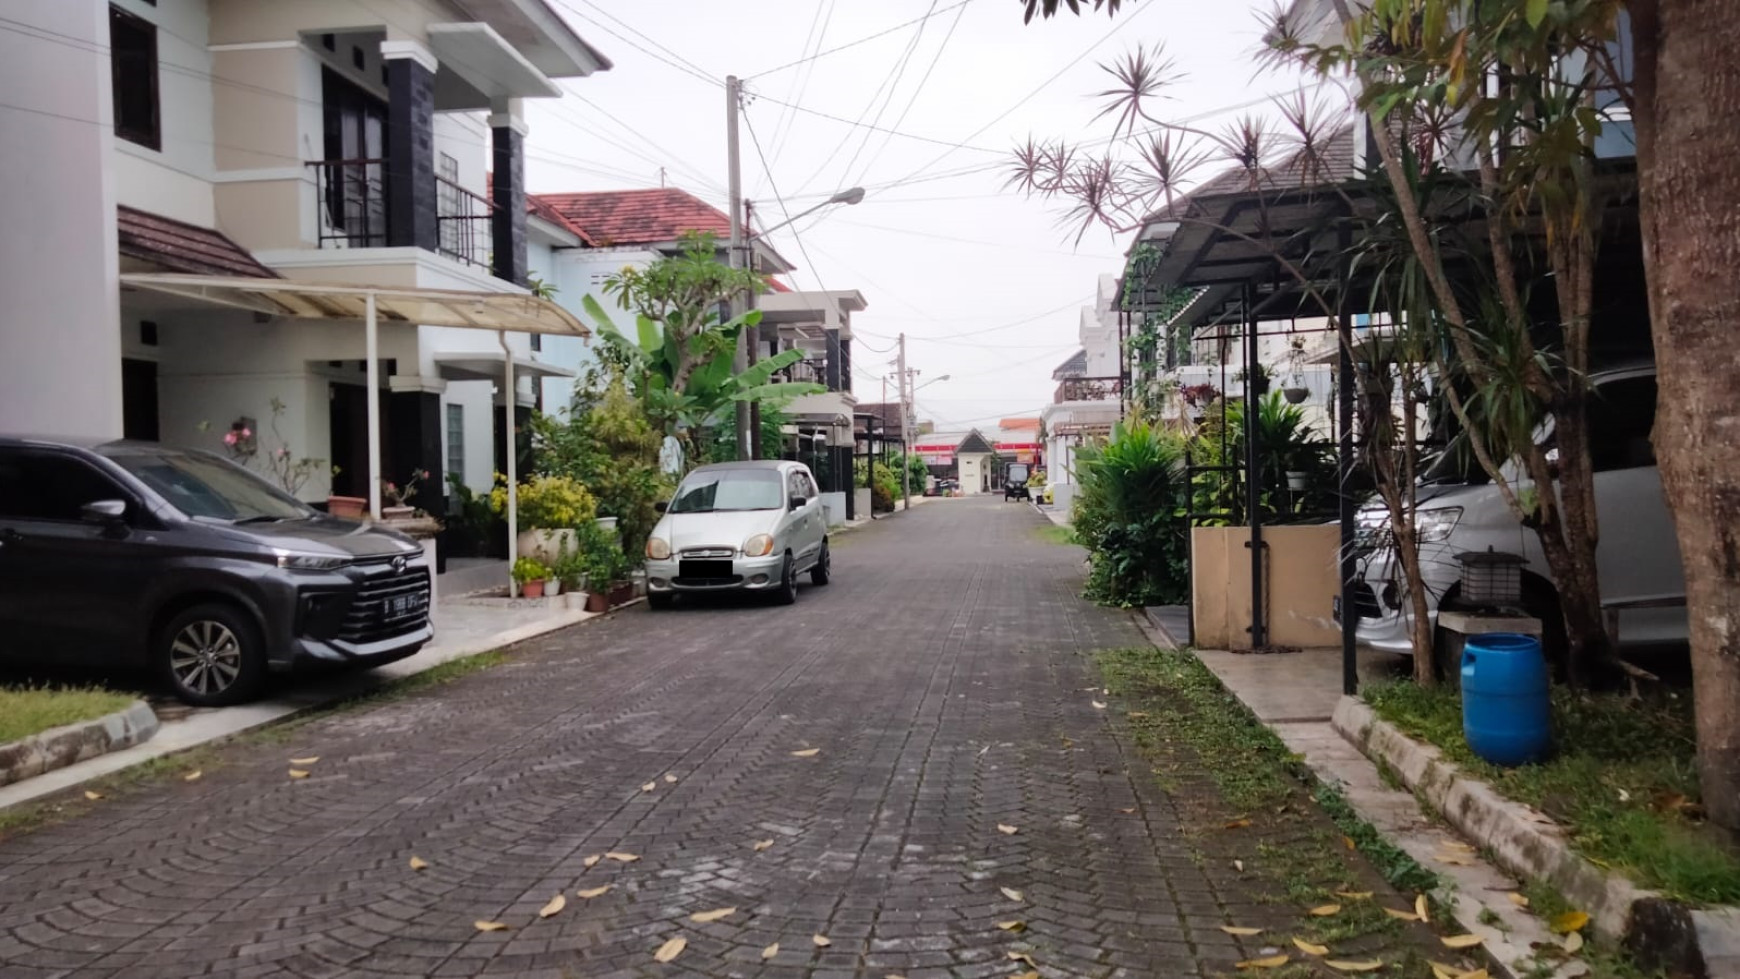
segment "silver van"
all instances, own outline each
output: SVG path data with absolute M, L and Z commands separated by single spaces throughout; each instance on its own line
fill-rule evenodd
M 1656 408 L 1656 371 L 1652 363 L 1639 362 L 1597 371 L 1590 376 L 1593 391 L 1588 410 L 1599 532 L 1597 561 L 1605 618 L 1614 640 L 1623 646 L 1684 642 L 1688 637 L 1683 571 L 1672 520 L 1664 498 L 1650 437 Z M 1536 532 L 1518 522 L 1479 465 L 1454 441 L 1420 479 L 1417 522 L 1429 613 L 1435 618 L 1440 607 L 1456 608 L 1460 570 L 1457 553 L 1492 550 L 1523 555 L 1523 611 L 1543 621 L 1549 646 L 1563 633 L 1555 589 Z M 1380 650 L 1409 655 L 1411 614 L 1403 572 L 1388 541 L 1389 513 L 1379 500 L 1359 511 L 1357 580 L 1350 592 L 1360 642 Z

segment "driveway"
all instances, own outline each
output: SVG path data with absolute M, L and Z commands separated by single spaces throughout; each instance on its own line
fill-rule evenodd
M 171 774 L 88 805 L 78 816 L 0 842 L 0 976 L 449 976 L 1006 976 L 1028 967 L 1009 955 L 1030 952 L 1048 976 L 1218 975 L 1246 956 L 1221 928 L 1247 899 L 1222 861 L 1203 861 L 1180 826 L 1181 814 L 1101 708 L 1093 650 L 1143 644 L 1128 615 L 1079 600 L 1081 551 L 1044 540 L 1045 518 L 1000 498 L 940 501 L 837 540 L 833 585 L 803 588 L 794 608 L 711 606 L 654 613 L 641 607 L 518 647 L 502 665 L 388 702 L 333 713 L 218 750 L 195 782 Z M 668 965 L 654 962 L 654 950 L 678 937 L 687 945 Z M 567 906 L 542 919 L 538 912 L 559 893 Z M 700 923 L 694 913 L 737 909 Z

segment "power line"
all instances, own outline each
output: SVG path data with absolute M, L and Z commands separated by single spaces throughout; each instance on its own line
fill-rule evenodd
M 742 118 L 752 142 L 780 209 L 787 222 L 791 220 L 789 208 L 780 193 L 755 129 L 747 113 L 743 113 Z M 810 256 L 802 238 L 793 227 L 792 232 L 807 265 L 822 291 L 826 291 L 818 268 Z
M 885 78 L 887 93 L 870 124 L 874 126 L 879 123 L 896 95 L 900 83 L 923 36 L 928 22 L 921 19 L 911 39 L 892 72 Z M 842 170 L 839 183 L 850 186 L 853 182 L 851 176 L 854 165 L 872 140 L 874 134 L 866 130 L 857 148 Z M 932 0 L 926 18 L 934 12 L 939 0 Z M 875 104 L 876 94 L 872 94 L 871 104 Z M 880 85 L 877 94 L 881 92 Z
M 836 0 L 818 0 L 802 50 L 807 57 L 813 46 L 818 51 L 823 42 L 835 8 Z M 789 105 L 782 110 L 773 135 L 772 161 L 777 165 L 790 136 L 795 119 L 793 108 Z M 801 103 L 815 70 L 815 61 L 810 61 L 788 89 L 787 100 L 794 104 Z
M 722 86 L 722 82 L 702 70 L 687 63 L 673 52 L 671 57 L 666 57 L 639 44 L 576 8 L 564 0 L 554 0 L 559 6 L 599 28 L 646 55 L 676 70 L 712 86 Z M 649 38 L 649 42 L 663 48 Z M 686 63 L 678 63 L 681 59 Z
M 836 219 L 835 224 L 862 228 L 949 242 L 997 248 L 1020 250 L 1110 261 L 1123 261 L 1122 255 L 1101 255 L 1034 246 L 966 238 L 916 230 L 916 229 L 887 226 L 843 219 Z
M 966 11 L 965 5 L 957 10 L 956 16 L 949 27 L 920 80 L 891 128 L 898 131 L 917 101 L 931 77 Z M 885 136 L 880 146 L 853 183 L 860 182 L 873 169 L 875 164 L 886 151 L 892 136 Z
M 713 84 L 722 86 L 723 82 L 715 75 L 640 31 L 591 0 L 580 0 L 585 4 L 609 19 L 666 54 L 679 63 L 678 67 L 685 67 L 705 78 Z M 556 1 L 568 9 L 573 10 L 564 0 Z
M 679 166 L 688 170 L 716 192 L 722 190 L 715 180 L 698 169 L 684 162 L 682 157 L 670 151 L 603 108 L 571 90 L 564 88 L 567 95 L 597 111 L 629 134 L 641 140 Z
M 857 121 L 789 101 L 785 101 L 757 93 L 752 96 L 753 100 L 766 101 L 794 111 L 855 127 L 926 143 L 1006 156 L 1007 151 L 990 147 L 963 145 L 946 139 L 919 135 L 892 128 L 862 123 L 861 118 Z M 793 200 L 805 195 L 793 193 Z
M 896 32 L 940 14 L 972 2 L 972 0 L 959 0 L 947 7 L 929 11 L 921 17 L 898 24 L 879 32 L 839 46 L 748 76 L 744 80 L 751 80 L 782 71 L 861 45 Z
M 1077 308 L 1093 300 L 1093 293 L 1088 296 L 1017 321 L 983 329 L 929 337 L 911 336 L 909 340 L 941 340 L 983 335 L 1025 325 L 1072 308 Z

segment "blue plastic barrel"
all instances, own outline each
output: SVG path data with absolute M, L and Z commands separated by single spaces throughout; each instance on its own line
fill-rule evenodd
M 1548 671 L 1538 638 L 1515 633 L 1489 633 L 1467 637 L 1461 661 L 1461 680 L 1465 737 L 1475 755 L 1501 766 L 1515 766 L 1545 758 L 1550 746 L 1550 695 Z

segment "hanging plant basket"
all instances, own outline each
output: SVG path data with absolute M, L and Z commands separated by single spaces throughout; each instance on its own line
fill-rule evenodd
M 1304 403 L 1308 398 L 1310 393 L 1309 388 L 1302 386 L 1290 386 L 1283 388 L 1282 392 L 1287 402 L 1296 405 Z
M 1308 487 L 1308 473 L 1304 471 L 1287 471 L 1285 475 L 1289 491 L 1294 492 L 1304 492 Z

